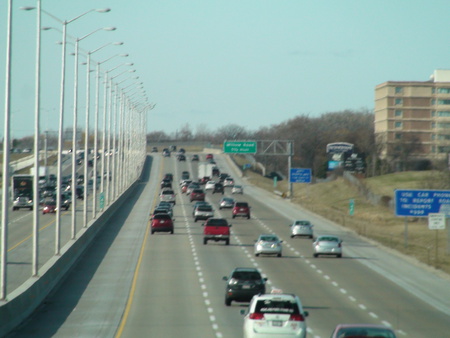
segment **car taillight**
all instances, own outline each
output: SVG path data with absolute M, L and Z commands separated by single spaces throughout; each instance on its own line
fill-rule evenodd
M 264 314 L 262 313 L 251 313 L 249 316 L 250 319 L 255 320 L 259 320 L 264 319 Z
M 290 315 L 289 321 L 304 321 L 304 319 L 303 315 L 299 314 L 291 314 L 291 317 Z

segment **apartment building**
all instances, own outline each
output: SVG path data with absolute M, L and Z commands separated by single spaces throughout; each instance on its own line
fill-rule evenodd
M 450 152 L 450 70 L 435 70 L 428 81 L 389 81 L 376 86 L 375 91 L 374 127 L 377 145 L 381 158 L 390 161 L 406 161 L 427 159 L 432 161 L 447 159 Z

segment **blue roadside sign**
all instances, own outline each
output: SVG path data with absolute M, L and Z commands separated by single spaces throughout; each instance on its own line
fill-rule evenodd
M 402 216 L 427 217 L 429 213 L 444 213 L 448 216 L 450 216 L 450 190 L 395 190 L 395 216 Z
M 299 168 L 291 168 L 290 171 L 289 182 L 292 183 L 311 183 L 311 169 Z

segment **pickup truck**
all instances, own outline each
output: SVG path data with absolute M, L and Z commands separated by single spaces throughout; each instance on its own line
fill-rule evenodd
M 206 222 L 202 224 L 203 226 L 203 244 L 206 245 L 209 240 L 213 240 L 216 242 L 221 241 L 225 241 L 225 245 L 229 245 L 230 239 L 230 228 L 232 225 L 228 223 L 226 219 L 222 218 L 208 218 Z

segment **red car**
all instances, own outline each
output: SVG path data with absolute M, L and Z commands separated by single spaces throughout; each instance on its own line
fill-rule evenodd
M 200 201 L 204 201 L 205 199 L 205 194 L 203 190 L 201 189 L 195 189 L 191 192 L 190 197 L 190 202 L 195 201 L 193 200 Z
M 153 234 L 156 232 L 170 232 L 172 235 L 174 232 L 174 228 L 173 221 L 170 215 L 165 213 L 161 213 L 159 214 L 155 214 L 155 215 L 151 217 L 151 234 Z
M 52 213 L 56 213 L 56 201 L 46 201 L 45 203 L 44 201 L 43 214 Z
M 235 202 L 235 203 L 232 210 L 232 218 L 239 217 L 237 216 L 247 217 L 247 219 L 250 219 L 250 208 L 247 202 Z
M 229 229 L 232 225 L 228 223 L 226 219 L 222 218 L 208 218 L 203 225 L 203 244 L 207 244 L 208 240 L 213 240 L 216 242 L 221 241 L 225 241 L 225 245 L 229 245 L 230 241 L 230 229 Z

